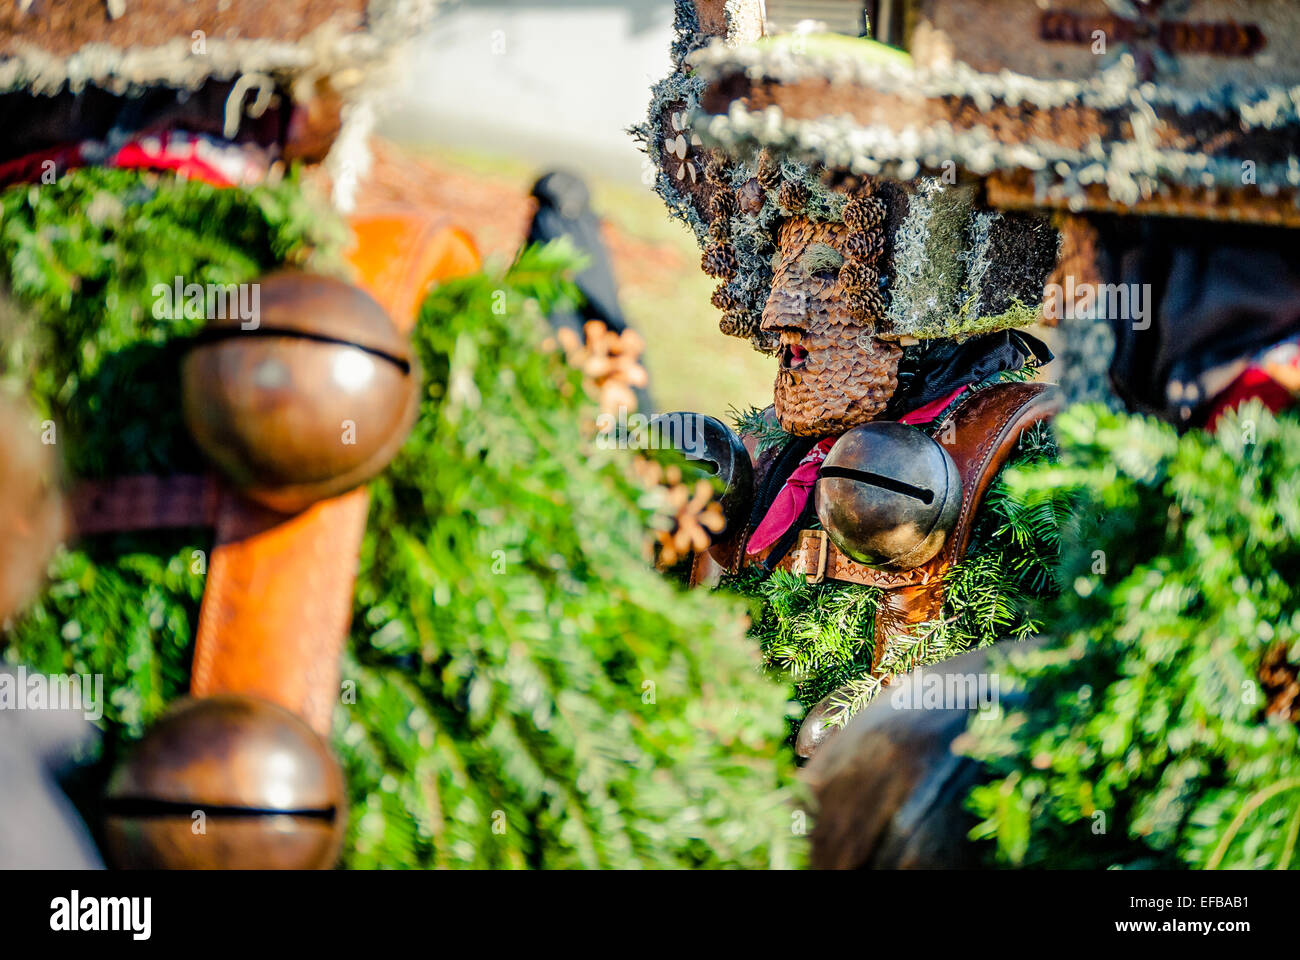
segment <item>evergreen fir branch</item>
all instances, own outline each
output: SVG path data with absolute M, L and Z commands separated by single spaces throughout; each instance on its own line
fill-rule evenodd
M 756 455 L 770 449 L 782 447 L 794 439 L 793 435 L 783 429 L 770 410 L 751 407 L 743 412 L 731 406 L 727 412 L 735 430 L 741 437 L 756 437 Z

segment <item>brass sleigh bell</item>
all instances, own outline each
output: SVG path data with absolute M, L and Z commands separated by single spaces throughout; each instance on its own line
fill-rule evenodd
M 928 561 L 940 551 L 958 519 L 962 500 L 961 480 L 954 461 L 940 444 L 916 428 L 895 422 L 871 422 L 848 431 L 835 443 L 820 469 L 816 492 L 816 514 L 829 537 L 848 557 L 870 566 L 897 571 L 910 570 Z
M 253 323 L 237 317 L 213 318 L 181 362 L 184 419 L 198 447 L 246 496 L 276 510 L 293 514 L 319 500 L 339 495 L 369 480 L 386 466 L 405 440 L 418 410 L 420 373 L 409 343 L 379 304 L 364 291 L 332 277 L 285 271 L 265 278 L 258 284 L 260 309 Z
M 719 419 L 701 413 L 679 411 L 657 415 L 649 421 L 650 437 L 661 445 L 677 449 L 688 459 L 704 463 L 724 486 L 719 502 L 729 531 L 749 513 L 753 495 L 753 469 L 750 456 L 739 436 Z
M 105 838 L 108 856 L 116 866 L 128 869 L 328 869 L 338 856 L 346 819 L 343 775 L 327 746 L 303 720 L 283 707 L 249 696 L 224 695 L 178 701 L 153 727 L 111 779 L 106 800 Z

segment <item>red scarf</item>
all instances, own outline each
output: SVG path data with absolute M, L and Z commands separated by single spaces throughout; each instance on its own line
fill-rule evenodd
M 839 436 L 830 436 L 819 441 L 797 466 L 750 537 L 746 552 L 752 555 L 763 551 L 780 539 L 801 516 L 817 479 L 822 463 Z M 947 396 L 931 402 L 899 418 L 898 422 L 913 425 L 931 422 L 953 403 L 969 386 L 963 385 Z

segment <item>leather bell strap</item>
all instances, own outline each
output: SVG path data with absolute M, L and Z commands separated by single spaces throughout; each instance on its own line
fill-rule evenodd
M 190 527 L 212 527 L 216 525 L 222 494 L 220 482 L 210 475 L 136 475 L 78 482 L 68 499 L 73 532 L 80 536 Z
M 216 537 L 200 614 L 190 691 L 196 696 L 235 692 L 261 696 L 299 713 L 323 736 L 330 732 L 333 708 L 340 698 L 340 658 L 350 627 L 353 591 L 368 509 L 368 491 L 362 487 L 291 517 L 275 514 L 236 496 L 223 497 L 216 523 Z M 467 234 L 414 209 L 392 208 L 353 218 L 351 224 L 356 242 L 349 256 L 363 287 L 386 309 L 402 331 L 410 330 L 425 295 L 435 281 L 474 272 L 481 262 Z
M 1026 428 L 1053 415 L 1059 408 L 1059 395 L 1054 388 L 1038 383 L 997 384 L 974 392 L 957 407 L 934 432 L 937 437 L 954 436 L 954 442 L 946 446 L 962 480 L 962 506 L 953 531 L 936 557 L 912 570 L 898 572 L 877 569 L 853 560 L 841 551 L 822 530 L 802 530 L 796 545 L 776 566 L 805 576 L 810 583 L 830 580 L 897 590 L 911 588 L 908 614 L 891 606 L 890 614 L 901 623 L 920 623 L 938 616 L 942 603 L 941 584 L 951 565 L 966 552 L 975 515 L 996 474 L 1003 468 Z M 925 609 L 911 613 L 911 608 L 919 605 Z

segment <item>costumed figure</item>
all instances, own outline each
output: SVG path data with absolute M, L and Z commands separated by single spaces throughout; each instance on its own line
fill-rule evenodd
M 762 3 L 678 2 L 675 71 L 655 88 L 648 122 L 637 131 L 660 170 L 656 187 L 673 213 L 693 228 L 703 249 L 702 268 L 720 281 L 713 297 L 724 333 L 747 339 L 778 362 L 772 407 L 740 414 L 730 446 L 744 445 L 753 458 L 712 456 L 743 467 L 726 476 L 733 520 L 694 564 L 694 581 L 718 582 L 753 599 L 753 634 L 772 672 L 792 676 L 807 711 L 796 736 L 796 753 L 809 758 L 899 674 L 1002 639 L 1027 637 L 1035 628 L 1030 602 L 1052 594 L 1058 515 L 1054 509 L 1027 509 L 998 479 L 1006 464 L 1052 457 L 1048 421 L 1058 405 L 1054 388 L 1031 380 L 1052 354 L 1024 328 L 1040 320 L 1061 237 L 1048 216 L 1036 212 L 1002 213 L 988 206 L 979 182 L 917 167 L 844 164 L 823 131 L 856 123 L 840 101 L 839 85 L 856 70 L 912 70 L 909 56 L 873 40 L 824 34 L 766 35 Z
M 1029 505 L 1069 501 L 1057 578 L 1063 589 L 1042 611 L 1043 636 L 1027 644 L 979 652 L 899 680 L 897 697 L 881 698 L 861 712 L 807 769 L 821 802 L 812 861 L 822 867 L 1010 865 L 1061 867 L 1295 867 L 1300 818 L 1299 603 L 1294 574 L 1300 547 L 1296 478 L 1300 465 L 1300 317 L 1295 229 L 1300 226 L 1300 9 L 1266 0 L 1215 2 L 917 0 L 906 4 L 899 38 L 912 62 L 868 63 L 843 45 L 821 71 L 775 54 L 716 53 L 707 82 L 724 90 L 750 90 L 751 110 L 732 110 L 726 125 L 816 153 L 841 177 L 918 169 L 982 183 L 983 202 L 1003 215 L 1045 214 L 1059 233 L 1045 311 L 1058 325 L 1065 409 L 1054 422 L 1060 461 L 1013 471 L 1011 491 Z M 918 710 L 928 690 L 974 675 L 1000 678 L 997 701 Z M 754 101 L 782 77 L 810 95 Z

